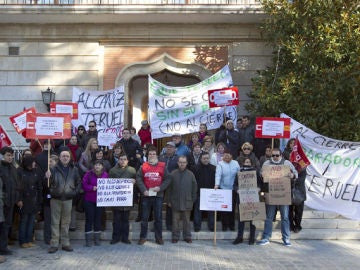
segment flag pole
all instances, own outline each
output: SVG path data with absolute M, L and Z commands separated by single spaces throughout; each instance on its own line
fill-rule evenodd
M 48 139 L 48 155 L 47 153 L 48 161 L 48 165 L 47 169 L 49 172 L 50 168 L 50 151 L 51 147 L 50 143 L 50 139 Z M 47 180 L 48 186 L 49 188 L 50 186 L 50 180 L 49 176 Z

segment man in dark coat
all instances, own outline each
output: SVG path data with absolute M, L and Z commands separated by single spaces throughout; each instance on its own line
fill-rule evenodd
M 196 180 L 194 175 L 191 171 L 187 169 L 187 160 L 186 156 L 180 156 L 178 160 L 179 168 L 175 170 L 171 173 L 172 179 L 171 184 L 170 184 L 166 193 L 166 200 L 168 204 L 172 209 L 173 216 L 172 237 L 172 243 L 177 243 L 180 237 L 180 221 L 182 218 L 183 224 L 183 236 L 184 240 L 188 243 L 192 243 L 191 235 L 190 214 L 197 196 L 197 185 Z
M 198 188 L 197 193 L 197 198 L 194 204 L 194 229 L 196 233 L 201 230 L 202 217 L 202 213 L 200 210 L 200 188 L 212 189 L 215 185 L 215 178 L 216 166 L 210 164 L 210 155 L 205 152 L 200 155 L 200 159 L 199 164 L 195 168 L 194 173 L 197 183 Z M 214 211 L 207 211 L 208 224 L 208 228 L 210 231 L 214 231 Z
M 63 148 L 60 152 L 59 163 L 53 168 L 45 174 L 46 178 L 50 178 L 50 191 L 51 199 L 50 203 L 51 211 L 51 229 L 52 233 L 51 238 L 51 246 L 48 252 L 53 253 L 57 252 L 60 239 L 62 244 L 62 250 L 70 252 L 74 249 L 70 246 L 69 235 L 69 226 L 71 217 L 72 201 L 75 196 L 79 193 L 81 186 L 81 179 L 77 168 L 70 162 L 71 158 L 71 151 L 67 148 Z
M 122 145 L 125 152 L 129 160 L 129 165 L 137 170 L 138 170 L 141 164 L 141 162 L 140 162 L 143 152 L 142 148 L 138 142 L 131 138 L 130 130 L 128 128 L 124 128 L 122 132 L 122 139 L 118 142 Z
M 0 164 L 0 176 L 3 182 L 3 189 L 2 187 L 3 195 L 3 206 L 4 222 L 0 226 L 0 255 L 11 255 L 12 251 L 8 249 L 8 234 L 10 229 L 12 225 L 14 205 L 18 200 L 18 194 L 17 190 L 18 186 L 18 176 L 16 168 L 13 164 L 14 154 L 14 150 L 10 147 L 7 146 L 2 148 L 0 152 L 3 157 Z

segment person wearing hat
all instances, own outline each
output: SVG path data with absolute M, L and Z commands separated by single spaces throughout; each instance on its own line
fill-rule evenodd
M 82 187 L 84 191 L 84 198 L 85 220 L 85 245 L 90 248 L 91 244 L 91 239 L 94 233 L 94 242 L 96 246 L 100 245 L 101 221 L 104 209 L 103 207 L 97 207 L 96 203 L 97 201 L 97 182 L 98 178 L 108 178 L 108 174 L 105 170 L 103 160 L 99 159 L 94 161 L 94 165 L 92 170 L 88 171 L 84 176 L 82 182 Z
M 141 127 L 138 132 L 138 134 L 140 138 L 141 142 L 141 146 L 144 147 L 147 143 L 153 144 L 151 134 L 151 129 L 149 124 L 147 120 L 142 120 L 141 123 Z
M 74 251 L 70 244 L 69 233 L 69 226 L 71 217 L 72 199 L 79 193 L 81 186 L 81 179 L 78 170 L 71 161 L 71 153 L 70 149 L 64 147 L 61 150 L 59 157 L 59 161 L 57 165 L 46 172 L 45 175 L 49 180 L 51 200 L 50 202 L 51 212 L 51 246 L 48 251 L 50 253 L 57 253 L 60 240 L 62 245 L 62 250 L 69 252 Z
M 182 135 L 177 133 L 172 135 L 172 140 L 175 144 L 176 150 L 176 154 L 179 156 L 184 156 L 188 157 L 189 156 L 191 152 L 187 145 L 182 141 Z
M 176 153 L 176 146 L 174 142 L 172 141 L 168 141 L 165 147 L 165 153 L 161 155 L 160 154 L 159 161 L 166 163 L 166 168 L 168 171 L 170 173 L 176 169 L 178 168 L 178 160 L 179 156 Z M 166 206 L 166 228 L 168 231 L 172 231 L 172 209 L 168 206 Z
M 232 120 L 228 120 L 226 123 L 226 129 L 222 130 L 219 136 L 219 142 L 223 142 L 226 146 L 231 152 L 233 158 L 236 159 L 239 151 L 240 145 L 239 146 L 240 137 L 239 133 L 234 129 L 234 124 Z

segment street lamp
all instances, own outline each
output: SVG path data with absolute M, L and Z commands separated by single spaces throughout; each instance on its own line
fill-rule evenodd
M 47 106 L 48 111 L 50 111 L 50 103 L 53 102 L 54 102 L 55 98 L 55 94 L 57 93 L 53 92 L 48 86 L 47 90 L 43 91 L 41 91 L 42 95 L 42 99 L 44 104 Z

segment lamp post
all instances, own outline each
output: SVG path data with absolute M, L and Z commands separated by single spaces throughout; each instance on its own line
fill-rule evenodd
M 43 91 L 41 91 L 42 95 L 42 99 L 44 104 L 47 106 L 47 110 L 50 111 L 50 103 L 53 102 L 54 102 L 55 98 L 55 94 L 57 93 L 53 92 L 48 86 L 47 90 Z

